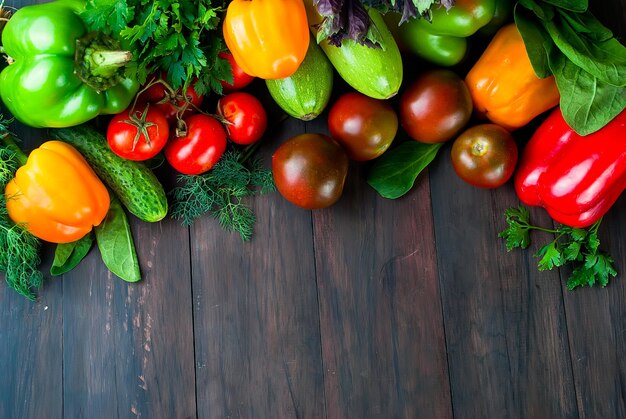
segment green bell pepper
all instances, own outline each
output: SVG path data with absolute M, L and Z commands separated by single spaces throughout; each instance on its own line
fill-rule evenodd
M 66 127 L 81 124 L 101 114 L 110 114 L 122 112 L 132 101 L 139 88 L 139 83 L 124 76 L 124 66 L 130 63 L 132 57 L 129 51 L 121 51 L 117 41 L 96 33 L 90 33 L 79 15 L 85 2 L 71 0 L 58 0 L 53 2 L 26 6 L 15 12 L 2 31 L 2 42 L 4 51 L 8 56 L 9 65 L 0 73 L 0 98 L 16 119 L 32 127 Z
M 431 12 L 430 19 L 414 19 L 405 23 L 399 27 L 398 34 L 402 43 L 411 51 L 423 58 L 436 64 L 444 66 L 452 66 L 457 64 L 465 57 L 468 47 L 467 38 L 474 34 L 481 28 L 486 26 L 497 16 L 501 16 L 504 10 L 511 9 L 508 5 L 513 0 L 456 0 L 455 5 L 448 11 L 444 7 L 434 8 Z

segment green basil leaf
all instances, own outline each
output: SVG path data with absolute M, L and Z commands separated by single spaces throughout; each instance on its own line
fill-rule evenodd
M 600 42 L 596 42 L 592 39 L 581 35 L 564 19 L 559 17 L 549 22 L 544 22 L 544 26 L 556 45 L 564 55 L 576 65 L 603 82 L 616 86 L 626 86 L 626 48 L 617 39 L 613 38 Z
M 141 278 L 140 269 L 129 223 L 119 199 L 110 192 L 111 200 L 111 204 L 107 215 L 102 223 L 94 229 L 97 243 L 103 261 L 109 270 L 122 279 L 128 282 L 138 282 Z
M 516 25 L 524 41 L 525 47 L 535 73 L 540 78 L 546 78 L 552 74 L 549 66 L 546 48 L 543 46 L 547 43 L 552 43 L 550 36 L 537 21 L 536 17 L 527 10 L 518 4 L 515 8 L 514 13 L 514 17 Z
M 544 2 L 573 12 L 580 13 L 587 11 L 588 7 L 588 0 L 543 0 Z
M 90 232 L 79 240 L 69 243 L 63 243 L 56 246 L 54 259 L 49 273 L 53 276 L 59 276 L 70 271 L 79 264 L 88 253 L 92 246 L 93 240 L 93 234 Z
M 600 80 L 576 65 L 562 54 L 556 52 L 550 55 L 550 65 L 561 95 L 560 104 L 564 119 L 572 129 L 581 135 L 587 135 L 602 128 L 626 108 L 626 88 L 613 86 Z
M 411 140 L 403 143 L 397 147 L 388 151 L 377 159 L 370 171 L 367 181 L 383 198 L 395 199 L 400 197 L 407 193 L 412 187 L 417 177 L 434 159 L 443 144 L 426 144 Z

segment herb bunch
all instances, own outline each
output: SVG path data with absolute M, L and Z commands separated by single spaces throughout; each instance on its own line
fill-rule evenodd
M 565 1 L 545 0 L 519 0 L 515 9 L 515 22 L 522 36 L 534 70 L 538 77 L 542 78 L 554 75 L 561 96 L 560 105 L 565 120 L 579 135 L 587 135 L 602 128 L 626 107 L 626 48 L 613 36 L 612 32 L 598 21 L 588 9 L 588 0 L 569 0 Z
M 128 76 L 144 83 L 150 75 L 158 71 L 166 71 L 168 80 L 174 89 L 187 88 L 193 79 L 198 79 L 194 86 L 198 94 L 207 94 L 212 90 L 218 93 L 222 93 L 221 79 L 232 83 L 232 71 L 227 61 L 218 57 L 218 53 L 226 48 L 218 26 L 228 1 L 224 0 L 182 0 L 174 2 L 167 0 L 89 0 L 82 15 L 89 28 L 120 38 L 123 45 L 129 45 L 132 53 L 134 65 L 127 67 Z
M 1 192 L 0 197 L 0 271 L 5 273 L 5 279 L 8 285 L 22 295 L 31 300 L 35 300 L 34 290 L 42 285 L 43 275 L 39 268 L 41 262 L 40 255 L 40 241 L 28 232 L 20 225 L 15 224 L 9 217 L 6 205 L 7 199 L 12 199 Z M 10 140 L 6 125 L 8 121 L 0 120 L 0 137 L 2 137 L 2 145 L 0 145 L 0 190 L 4 191 L 6 185 L 14 176 L 17 169 L 20 165 L 20 151 L 14 143 Z
M 373 47 L 379 44 L 379 34 L 368 15 L 367 8 L 372 7 L 384 13 L 394 11 L 402 14 L 400 25 L 410 19 L 423 17 L 429 19 L 431 8 L 440 5 L 444 6 L 449 9 L 454 4 L 454 0 L 317 0 L 313 0 L 313 4 L 316 8 L 318 13 L 323 17 L 323 21 L 318 25 L 318 42 L 324 39 L 328 39 L 329 43 L 336 46 L 341 46 L 343 40 L 350 39 L 364 45 Z
M 521 206 L 517 208 L 510 208 L 505 211 L 505 215 L 508 226 L 505 230 L 499 233 L 499 237 L 505 238 L 507 251 L 517 248 L 526 249 L 530 244 L 530 232 L 534 230 L 552 233 L 555 237 L 553 241 L 541 247 L 535 256 L 539 258 L 538 267 L 540 271 L 549 270 L 570 264 L 573 270 L 567 281 L 567 285 L 570 290 L 586 285 L 590 287 L 597 284 L 604 288 L 608 283 L 610 278 L 618 275 L 612 257 L 606 253 L 599 250 L 600 242 L 598 235 L 598 230 L 601 220 L 586 229 L 577 228 L 561 225 L 554 229 L 531 225 L 529 212 L 525 207 Z
M 172 189 L 173 201 L 171 212 L 172 217 L 181 221 L 183 225 L 190 225 L 198 218 L 208 213 L 219 221 L 220 225 L 227 230 L 238 232 L 244 242 L 251 239 L 256 218 L 251 208 L 244 203 L 244 198 L 258 193 L 262 194 L 276 190 L 271 171 L 264 168 L 261 159 L 257 157 L 250 158 L 253 148 L 245 152 L 236 149 L 227 151 L 210 171 L 204 174 L 194 176 L 182 175 L 177 178 L 182 185 Z

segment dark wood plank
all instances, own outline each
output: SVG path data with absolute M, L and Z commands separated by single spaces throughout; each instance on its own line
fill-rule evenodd
M 447 144 L 431 169 L 430 177 L 440 282 L 442 294 L 449 368 L 455 418 L 497 417 L 518 418 L 568 418 L 577 416 L 568 347 L 566 321 L 558 272 L 538 272 L 531 251 L 507 253 L 503 241 L 496 237 L 505 226 L 503 214 L 505 209 L 518 203 L 510 184 L 493 191 L 478 189 L 462 182 L 452 170 Z M 538 212 L 533 212 L 534 222 L 549 223 L 549 219 Z
M 320 351 L 319 325 L 311 221 L 310 213 L 294 207 L 275 193 L 250 200 L 257 218 L 254 238 L 243 244 L 237 234 L 225 232 L 215 219 L 204 217 L 192 226 L 192 250 L 198 404 L 198 417 L 203 418 L 324 418 L 323 372 Z M 270 164 L 270 154 L 281 141 L 303 130 L 303 124 L 292 119 L 266 135 L 264 149 L 266 165 Z
M 385 200 L 366 184 L 365 164 L 352 163 L 341 201 L 330 208 L 313 212 L 315 239 L 315 258 L 318 284 L 328 418 L 444 418 L 452 416 L 438 280 L 428 178 L 422 175 L 411 193 L 397 201 Z M 307 127 L 310 132 L 327 133 L 325 114 Z
M 626 252 L 623 233 L 626 227 L 626 199 L 623 195 L 606 216 L 600 229 L 601 247 L 613 256 L 620 276 L 613 280 L 606 289 L 582 289 L 565 293 L 565 303 L 577 399 L 581 418 L 604 418 L 609 419 L 626 417 L 626 389 L 625 384 L 626 366 L 624 362 L 626 358 L 626 307 L 624 303 L 626 299 Z M 622 42 L 626 41 L 626 0 L 612 2 L 590 2 L 595 15 L 606 25 L 614 30 L 615 34 Z M 562 274 L 564 280 L 571 272 L 564 270 Z
M 142 282 L 129 284 L 109 273 L 101 262 L 99 252 L 95 248 L 81 264 L 63 278 L 64 292 L 63 316 L 64 320 L 64 417 L 109 418 L 119 417 L 178 418 L 195 417 L 196 412 L 191 284 L 190 277 L 188 230 L 169 220 L 156 224 L 147 224 L 131 217 L 134 237 L 142 270 Z

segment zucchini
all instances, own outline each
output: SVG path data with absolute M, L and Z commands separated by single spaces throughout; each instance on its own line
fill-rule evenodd
M 305 58 L 295 73 L 287 78 L 271 80 L 266 80 L 267 87 L 274 101 L 288 114 L 293 117 L 306 121 L 312 120 L 322 113 L 329 101 L 332 92 L 333 82 L 333 68 L 325 55 L 315 41 L 311 40 Z
M 65 142 L 72 145 L 85 157 L 101 180 L 111 188 L 128 211 L 140 219 L 147 222 L 156 222 L 161 220 L 166 216 L 168 209 L 167 197 L 163 187 L 151 170 L 141 163 L 125 159 L 115 154 L 109 147 L 106 139 L 103 134 L 84 124 L 76 127 L 49 130 L 51 137 Z
M 387 99 L 396 95 L 400 88 L 403 77 L 403 68 L 401 55 L 397 44 L 379 12 L 371 7 L 367 12 L 380 35 L 381 48 L 372 48 L 360 44 L 353 40 L 343 40 L 341 47 L 330 45 L 327 40 L 320 42 L 320 46 L 341 77 L 354 89 L 366 95 L 376 99 Z M 305 0 L 310 25 L 313 36 L 317 36 L 315 27 L 322 19 L 313 5 L 312 0 Z

